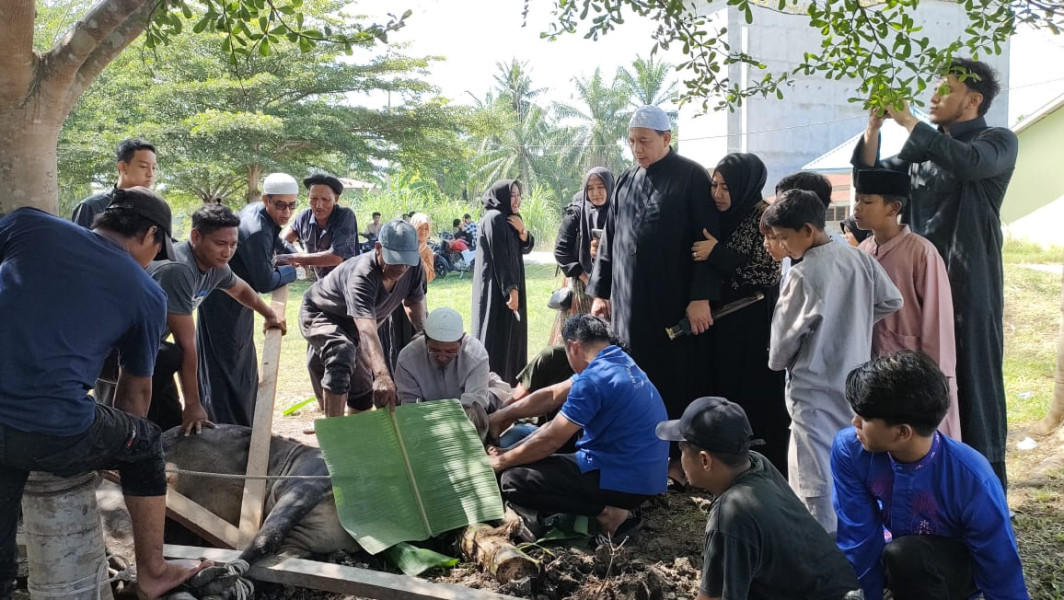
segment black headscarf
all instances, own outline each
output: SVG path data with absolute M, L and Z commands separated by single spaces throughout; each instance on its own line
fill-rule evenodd
M 493 209 L 501 212 L 503 216 L 508 217 L 514 214 L 511 208 L 511 185 L 516 183 L 520 189 L 521 183 L 515 179 L 497 181 L 483 194 L 482 201 L 485 209 L 489 210 Z
M 846 230 L 850 231 L 859 244 L 862 242 L 870 235 L 871 231 L 862 230 L 858 227 L 854 218 L 851 216 L 840 222 L 840 229 L 844 235 Z
M 739 225 L 755 208 L 762 199 L 762 191 L 767 179 L 767 170 L 763 162 L 755 154 L 739 153 L 727 154 L 716 166 L 714 172 L 720 174 L 729 190 L 731 201 L 730 209 L 720 213 L 721 241 L 727 240 Z
M 583 185 L 581 193 L 582 201 L 582 209 L 584 217 L 581 226 L 581 237 L 586 240 L 591 240 L 590 229 L 604 229 L 606 215 L 615 185 L 614 177 L 607 167 L 594 167 L 585 173 L 583 180 Z M 591 176 L 596 176 L 602 181 L 606 189 L 606 203 L 596 208 L 588 198 L 587 188 Z

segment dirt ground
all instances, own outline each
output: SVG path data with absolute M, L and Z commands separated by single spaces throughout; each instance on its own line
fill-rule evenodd
M 661 600 L 692 597 L 696 594 L 701 568 L 701 552 L 709 500 L 705 494 L 694 492 L 672 492 L 654 499 L 644 508 L 644 528 L 636 539 L 613 551 L 559 543 L 521 547 L 541 564 L 541 574 L 536 580 L 521 580 L 505 585 L 498 584 L 492 575 L 484 573 L 476 563 L 463 562 L 451 569 L 426 573 L 421 576 L 428 580 L 453 584 L 536 600 L 573 599 L 604 599 Z M 316 445 L 316 437 L 301 433 L 318 415 L 316 407 L 310 407 L 291 417 L 274 417 L 274 434 L 295 438 L 311 445 Z M 256 597 L 261 600 L 345 600 L 352 597 L 274 586 L 260 586 Z M 370 555 L 339 555 L 326 558 L 331 561 L 349 565 L 398 572 L 395 567 Z M 458 557 L 462 555 L 451 542 L 441 541 L 441 545 L 433 549 Z

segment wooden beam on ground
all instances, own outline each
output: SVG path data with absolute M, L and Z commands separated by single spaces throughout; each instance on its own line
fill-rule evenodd
M 279 329 L 270 329 L 265 335 L 255 411 L 252 424 L 252 436 L 250 441 L 246 474 L 250 478 L 245 481 L 240 516 L 240 548 L 246 547 L 258 532 L 262 522 L 266 485 L 265 479 L 253 479 L 267 474 L 275 399 L 281 347 L 282 335 Z M 285 315 L 288 288 L 287 284 L 273 291 L 271 307 L 279 315 Z
M 434 583 L 413 577 L 301 559 L 276 557 L 269 557 L 258 562 L 250 568 L 247 576 L 256 580 L 284 585 L 308 588 L 333 593 L 387 600 L 517 600 L 513 597 L 451 584 Z M 164 548 L 164 557 L 178 559 L 192 559 L 205 558 L 218 562 L 227 562 L 238 558 L 240 553 L 236 551 L 166 544 Z
M 242 548 L 240 531 L 232 524 L 216 515 L 187 497 L 168 487 L 166 497 L 166 516 L 201 537 L 209 543 L 230 548 Z

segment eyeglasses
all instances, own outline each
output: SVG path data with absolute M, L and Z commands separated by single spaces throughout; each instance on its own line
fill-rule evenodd
M 292 211 L 296 210 L 298 205 L 298 201 L 290 203 L 286 203 L 277 201 L 271 201 L 276 210 L 283 211 L 288 210 Z

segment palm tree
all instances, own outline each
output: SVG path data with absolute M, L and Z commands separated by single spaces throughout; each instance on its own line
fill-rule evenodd
M 637 107 L 647 105 L 660 106 L 667 103 L 671 103 L 676 94 L 677 82 L 672 76 L 673 66 L 667 62 L 656 61 L 653 56 L 648 59 L 637 57 L 633 63 L 631 71 L 623 67 L 618 68 L 616 79 L 620 87 L 626 95 L 632 107 Z M 675 117 L 675 111 L 671 111 L 670 117 Z
M 566 158 L 567 164 L 580 166 L 583 171 L 595 166 L 604 166 L 616 172 L 624 164 L 621 145 L 627 134 L 627 125 L 631 112 L 627 94 L 619 88 L 616 82 L 606 83 L 600 69 L 596 68 L 591 78 L 574 78 L 576 96 L 583 106 L 559 103 L 555 105 L 555 112 L 560 119 L 576 122 L 569 139 L 572 150 Z

